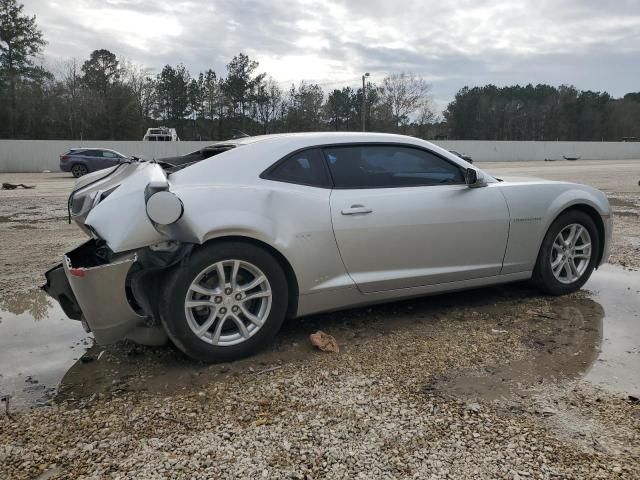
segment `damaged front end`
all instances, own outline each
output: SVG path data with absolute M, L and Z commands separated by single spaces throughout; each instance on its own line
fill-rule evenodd
M 134 252 L 118 255 L 111 255 L 107 248 L 92 239 L 64 255 L 64 262 L 45 273 L 47 283 L 43 288 L 49 295 L 58 300 L 66 314 L 71 318 L 81 320 L 86 330 L 92 332 L 98 344 L 109 344 L 124 339 L 129 339 L 141 344 L 156 345 L 165 343 L 167 339 L 164 331 L 159 325 L 155 325 L 153 318 L 140 308 L 132 294 L 130 276 L 135 270 L 137 256 Z
M 70 216 L 92 239 L 64 255 L 63 262 L 45 273 L 47 283 L 42 288 L 59 303 L 68 317 L 82 322 L 86 330 L 92 332 L 98 344 L 108 344 L 127 339 L 146 345 L 161 345 L 167 341 L 167 334 L 160 321 L 157 307 L 163 274 L 190 252 L 192 244 L 171 241 L 159 232 L 154 216 L 160 217 L 160 222 L 173 219 L 167 216 L 167 206 L 174 208 L 170 214 L 175 217 L 181 215 L 179 199 L 170 197 L 168 180 L 160 166 L 154 163 L 138 163 L 119 166 L 106 175 L 78 184 L 69 198 Z M 163 193 L 150 204 L 154 208 L 150 211 L 149 202 L 159 193 Z

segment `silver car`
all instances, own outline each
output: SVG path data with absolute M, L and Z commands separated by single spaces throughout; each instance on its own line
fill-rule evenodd
M 205 361 L 226 361 L 249 355 L 269 343 L 285 319 L 343 308 L 530 279 L 544 292 L 559 296 L 579 289 L 608 255 L 612 226 L 610 206 L 604 193 L 588 186 L 529 178 L 497 179 L 434 144 L 412 137 L 366 133 L 309 133 L 250 137 L 221 143 L 218 154 L 196 163 L 181 166 L 131 161 L 109 170 L 86 175 L 77 184 L 69 199 L 70 215 L 92 239 L 65 255 L 63 263 L 48 272 L 46 290 L 59 301 L 69 317 L 80 320 L 100 344 L 127 338 L 145 344 L 158 344 L 170 339 L 189 356 Z

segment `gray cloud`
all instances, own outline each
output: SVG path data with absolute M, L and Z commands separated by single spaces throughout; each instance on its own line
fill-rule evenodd
M 158 71 L 166 64 L 184 63 L 193 72 L 211 68 L 224 75 L 226 63 L 241 50 L 261 62 L 261 66 L 280 82 L 307 80 L 338 86 L 344 79 L 354 86 L 363 71 L 370 71 L 375 82 L 391 72 L 411 71 L 424 76 L 432 82 L 435 99 L 443 107 L 463 85 L 528 83 L 575 84 L 578 88 L 608 91 L 616 96 L 639 89 L 637 81 L 640 71 L 640 13 L 637 9 L 637 0 L 620 0 L 606 4 L 598 0 L 533 0 L 505 1 L 473 0 L 393 2 L 386 0 L 152 0 L 23 0 L 28 13 L 35 13 L 49 43 L 45 53 L 46 60 L 53 64 L 72 57 L 83 59 L 94 49 L 103 48 Z

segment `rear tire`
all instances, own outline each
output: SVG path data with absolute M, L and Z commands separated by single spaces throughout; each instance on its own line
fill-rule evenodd
M 172 270 L 164 283 L 160 306 L 161 320 L 169 336 L 179 349 L 194 359 L 209 363 L 230 361 L 251 355 L 268 345 L 280 328 L 286 315 L 288 302 L 288 288 L 285 273 L 277 260 L 266 251 L 252 243 L 236 242 L 216 242 L 200 248 Z
M 553 295 L 564 295 L 578 290 L 585 284 L 596 266 L 600 243 L 598 231 L 594 222 L 588 214 L 578 210 L 570 210 L 557 218 L 550 227 L 545 236 L 541 246 L 532 279 L 534 284 L 546 293 Z
M 76 164 L 72 166 L 71 171 L 71 172 L 75 178 L 78 178 L 87 174 L 88 172 L 88 168 L 84 165 L 80 164 Z

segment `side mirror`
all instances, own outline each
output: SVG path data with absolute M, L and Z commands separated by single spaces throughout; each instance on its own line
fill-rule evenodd
M 481 187 L 486 186 L 486 182 L 484 180 L 481 173 L 478 175 L 478 171 L 472 168 L 467 168 L 464 175 L 465 177 L 465 183 L 471 188 Z
M 471 168 L 467 168 L 465 171 L 465 182 L 468 186 L 472 186 L 473 185 L 477 182 L 477 173 L 475 169 Z

